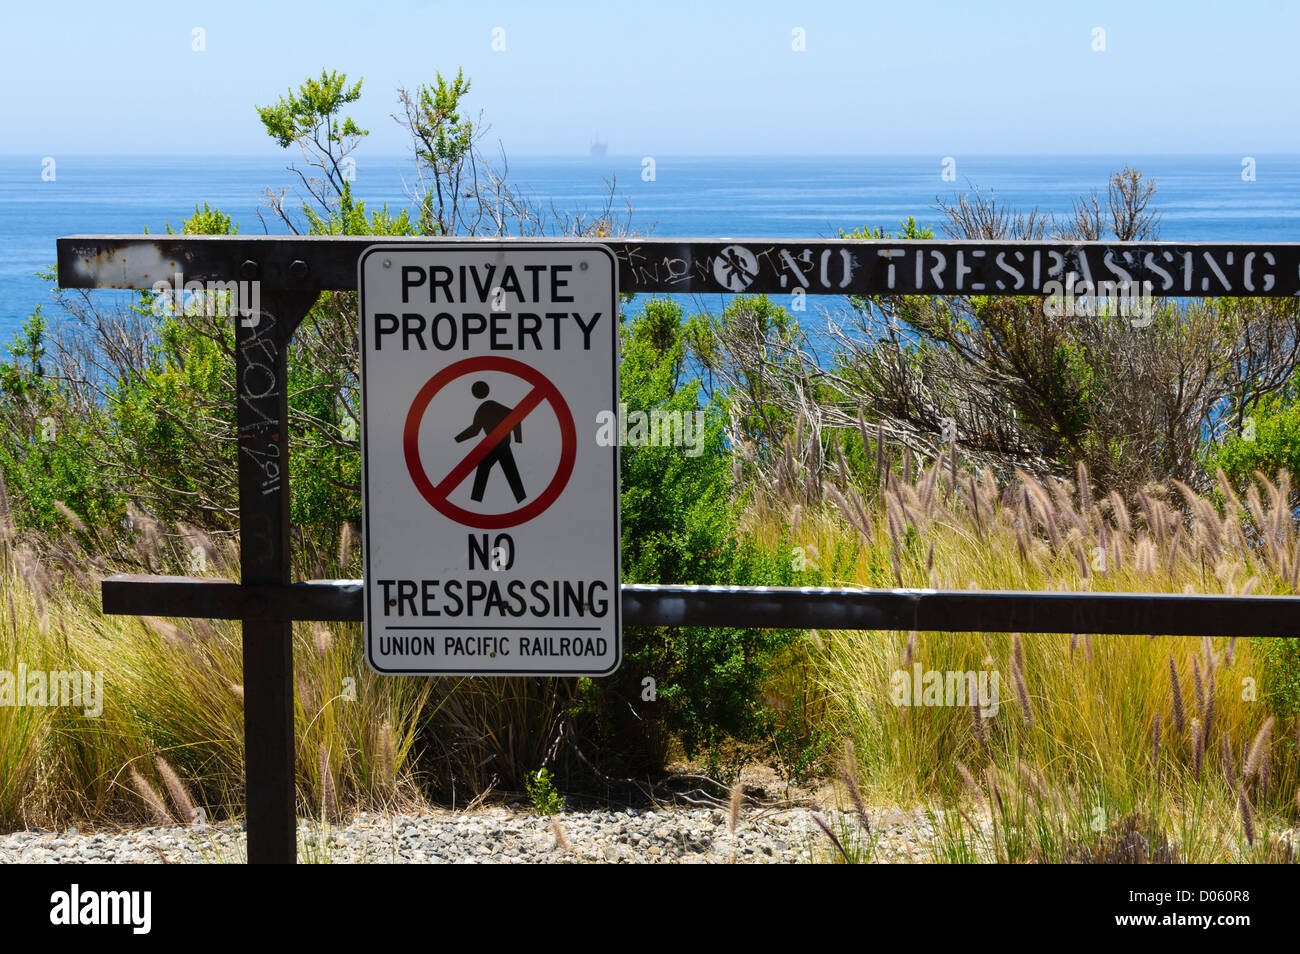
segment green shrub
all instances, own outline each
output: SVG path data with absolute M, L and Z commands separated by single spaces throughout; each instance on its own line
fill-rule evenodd
M 1293 474 L 1300 472 L 1300 372 L 1279 392 L 1265 397 L 1244 409 L 1230 425 L 1218 443 L 1206 446 L 1203 457 L 1205 467 L 1211 472 L 1221 467 L 1234 486 L 1242 487 L 1253 481 L 1255 472 L 1259 471 L 1270 477 L 1280 469 Z
M 700 409 L 698 381 L 685 378 L 681 309 L 669 300 L 656 299 L 625 324 L 620 378 L 623 403 L 631 410 L 704 411 L 705 428 L 697 449 L 678 446 L 627 446 L 621 450 L 623 580 L 629 582 L 731 585 L 806 585 L 813 576 L 795 570 L 785 545 L 767 551 L 742 538 L 738 527 L 730 458 L 724 437 L 725 407 L 717 401 Z M 759 698 L 778 661 L 798 634 L 790 631 L 733 628 L 633 627 L 625 629 L 623 663 L 614 677 L 580 685 L 578 710 L 587 716 L 604 750 L 630 772 L 661 767 L 670 737 L 678 738 L 690 757 L 725 740 L 754 741 L 769 739 L 777 715 Z
M 10 347 L 10 361 L 0 363 L 0 471 L 6 492 L 3 504 L 17 526 L 57 534 L 69 530 L 69 520 L 59 505 L 68 508 L 89 528 L 78 532 L 83 540 L 120 521 L 124 500 L 105 483 L 92 447 L 105 424 L 100 415 L 77 405 L 68 392 L 46 369 L 46 323 L 38 306 Z
M 565 805 L 563 796 L 556 791 L 550 769 L 542 768 L 534 774 L 530 774 L 526 780 L 527 794 L 538 814 L 545 816 L 561 813 L 564 809 Z
M 1300 637 L 1264 638 L 1254 638 L 1252 650 L 1259 663 L 1262 698 L 1271 712 L 1281 719 L 1287 719 L 1300 714 Z

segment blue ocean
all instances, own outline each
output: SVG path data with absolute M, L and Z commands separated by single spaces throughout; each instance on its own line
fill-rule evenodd
M 942 221 L 936 204 L 976 188 L 1010 207 L 1067 217 L 1075 200 L 1095 190 L 1104 198 L 1109 173 L 1129 164 L 1155 180 L 1163 240 L 1300 241 L 1300 156 L 1254 156 L 1254 180 L 1243 177 L 1243 156 L 1006 156 L 958 157 L 946 181 L 941 157 L 655 157 L 652 179 L 641 157 L 511 158 L 509 180 L 542 207 L 591 216 L 602 211 L 613 183 L 616 212 L 631 206 L 630 225 L 636 232 L 664 237 L 824 238 L 859 227 L 894 229 L 909 215 L 939 231 Z M 159 233 L 176 227 L 204 201 L 231 215 L 243 235 L 287 232 L 265 206 L 266 189 L 289 189 L 286 208 L 300 208 L 287 152 L 284 157 L 198 157 L 60 156 L 51 170 L 40 156 L 0 156 L 0 345 L 7 344 L 39 303 L 52 321 L 58 319 L 47 282 L 35 274 L 56 261 L 55 238 L 76 233 Z M 387 204 L 391 212 L 412 205 L 407 185 L 415 178 L 409 159 L 358 157 L 353 185 L 356 196 L 372 208 Z

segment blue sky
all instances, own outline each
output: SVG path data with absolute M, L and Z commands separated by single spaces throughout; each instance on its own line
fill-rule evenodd
M 5 154 L 109 153 L 265 155 L 277 152 L 252 111 L 325 66 L 364 79 L 364 97 L 352 113 L 372 134 L 364 149 L 383 156 L 405 152 L 405 141 L 391 118 L 396 90 L 463 67 L 474 83 L 471 104 L 484 110 L 495 138 L 513 155 L 582 154 L 596 134 L 618 155 L 1033 154 L 1279 153 L 1300 149 L 1296 44 L 1300 37 L 1300 5 L 1280 0 L 1145 2 L 787 2 L 708 0 L 633 3 L 403 2 L 368 0 L 177 2 L 65 2 L 54 5 L 0 0 L 0 75 Z M 193 29 L 203 29 L 206 50 L 193 51 Z M 1093 51 L 1095 27 L 1104 29 L 1105 52 Z M 795 28 L 804 30 L 806 50 L 792 50 Z M 496 28 L 504 30 L 505 50 L 492 49 Z

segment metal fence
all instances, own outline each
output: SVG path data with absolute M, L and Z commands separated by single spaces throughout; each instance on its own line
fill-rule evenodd
M 391 237 L 73 236 L 58 240 L 58 279 L 63 288 L 151 289 L 161 282 L 259 282 L 261 309 L 255 318 L 237 320 L 235 341 L 241 581 L 134 575 L 107 578 L 102 584 L 105 613 L 242 619 L 248 854 L 249 862 L 293 862 L 296 856 L 291 621 L 362 619 L 361 581 L 291 581 L 286 353 L 294 331 L 323 291 L 356 289 L 358 257 L 370 244 L 402 242 Z M 1300 244 L 1104 243 L 854 240 L 692 240 L 671 238 L 602 240 L 618 258 L 620 291 L 630 293 L 748 293 L 828 295 L 1044 295 L 1069 273 L 1091 283 L 1112 282 L 1158 297 L 1288 297 L 1300 295 Z M 1282 636 L 1300 631 L 1300 598 L 1149 594 L 946 591 L 921 589 L 762 588 L 623 585 L 624 624 L 1055 633 Z M 414 245 L 438 241 L 412 236 Z

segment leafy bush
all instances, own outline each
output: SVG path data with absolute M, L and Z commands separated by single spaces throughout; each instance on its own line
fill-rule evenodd
M 1253 641 L 1252 653 L 1258 661 L 1261 683 L 1262 698 L 1271 712 L 1283 720 L 1300 715 L 1300 637 L 1257 637 Z
M 563 796 L 555 789 L 551 771 L 546 768 L 542 768 L 526 779 L 526 787 L 529 798 L 537 812 L 542 816 L 557 814 L 563 811 L 565 805 Z
M 700 408 L 698 380 L 684 378 L 685 353 L 681 308 L 667 299 L 652 300 L 624 327 L 621 372 L 622 401 L 631 411 L 656 409 L 687 414 L 702 410 L 706 426 L 697 449 L 677 446 L 629 446 L 621 449 L 623 581 L 727 585 L 805 585 L 814 581 L 812 572 L 796 572 L 787 547 L 761 548 L 740 534 L 730 458 L 722 432 L 726 409 L 720 398 Z M 581 686 L 579 709 L 595 719 L 595 732 L 607 751 L 662 763 L 670 735 L 679 738 L 689 757 L 728 738 L 751 742 L 769 737 L 777 715 L 760 700 L 761 691 L 773 675 L 775 664 L 798 636 L 795 632 L 736 628 L 664 627 L 626 630 L 623 664 L 613 677 Z M 628 738 L 641 739 L 641 745 L 627 747 Z M 625 765 L 628 771 L 659 766 Z
M 46 370 L 47 329 L 39 306 L 10 347 L 11 361 L 0 363 L 0 434 L 0 476 L 6 491 L 0 505 L 17 526 L 56 534 L 69 528 L 65 507 L 96 532 L 105 526 L 112 528 L 122 519 L 123 499 L 105 484 L 90 448 L 105 424 L 101 415 L 80 407 L 64 386 Z
M 1208 444 L 1204 453 L 1204 462 L 1207 470 L 1222 469 L 1235 487 L 1243 488 L 1254 481 L 1256 472 L 1272 475 L 1280 469 L 1293 474 L 1300 474 L 1300 374 L 1298 372 L 1283 389 L 1246 406 L 1229 421 L 1221 423 L 1220 430 L 1224 432 L 1217 443 Z

